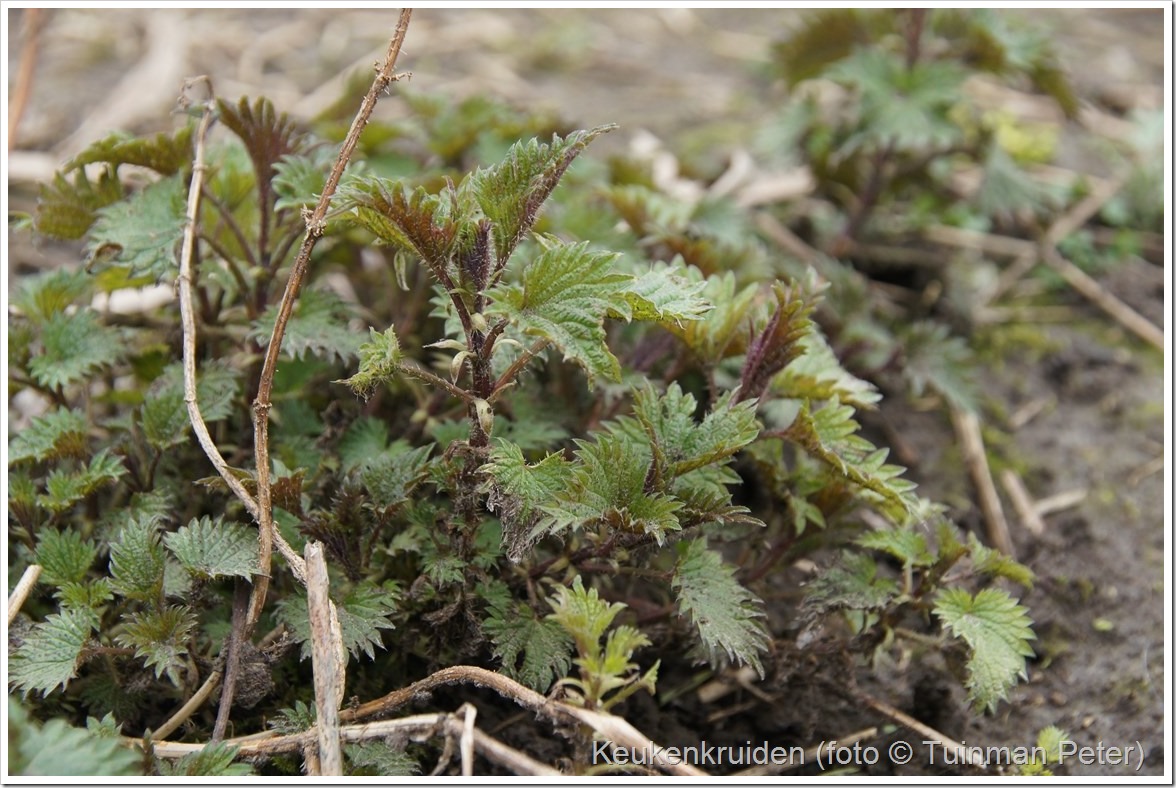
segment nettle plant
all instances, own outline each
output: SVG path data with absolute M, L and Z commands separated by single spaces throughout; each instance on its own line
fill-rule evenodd
M 1029 571 L 959 532 L 860 432 L 854 413 L 876 406 L 880 394 L 844 369 L 810 315 L 824 297 L 823 280 L 750 281 L 734 247 L 668 231 L 680 209 L 642 186 L 589 170 L 557 193 L 574 160 L 611 125 L 515 144 L 496 162 L 457 171 L 494 145 L 503 129 L 469 121 L 488 114 L 483 100 L 428 119 L 452 129 L 444 157 L 421 143 L 421 125 L 372 124 L 383 143 L 347 174 L 330 213 L 285 334 L 272 384 L 269 513 L 280 538 L 299 553 L 309 539 L 325 546 L 343 643 L 349 653 L 348 696 L 374 697 L 455 663 L 479 664 L 587 711 L 623 712 L 625 698 L 653 688 L 668 665 L 748 666 L 765 679 L 780 648 L 880 656 L 898 649 L 959 653 L 970 698 L 978 709 L 993 709 L 1024 672 L 1032 637 L 1026 610 L 991 578 L 1029 583 Z M 233 749 L 205 749 L 203 760 L 126 762 L 107 751 L 102 735 L 158 731 L 216 672 L 234 675 L 233 705 L 222 702 L 213 740 L 223 737 L 230 709 L 235 730 L 303 731 L 313 722 L 311 682 L 305 679 L 312 636 L 305 588 L 279 563 L 268 574 L 268 602 L 256 612 L 248 603 L 264 572 L 250 496 L 259 490 L 251 408 L 282 303 L 280 288 L 333 162 L 327 145 L 261 100 L 216 101 L 173 133 L 104 138 L 73 159 L 43 192 L 26 228 L 39 236 L 84 242 L 87 265 L 24 278 L 16 290 L 9 319 L 9 386 L 44 408 L 9 438 L 9 576 L 39 564 L 41 585 L 10 630 L 10 686 L 24 696 L 9 712 L 26 742 L 40 742 L 52 725 L 89 723 L 88 768 L 211 775 L 230 768 Z M 194 236 L 191 274 L 197 402 L 226 466 L 215 476 L 193 436 L 181 358 L 192 333 L 172 303 L 120 311 L 104 295 L 178 279 L 186 231 Z M 826 566 L 771 628 L 761 593 L 783 581 L 775 570 L 807 555 Z M 395 747 L 353 744 L 344 749 L 353 773 L 414 767 Z M 205 742 L 215 713 L 208 707 L 187 718 L 187 735 Z M 203 176 L 199 215 L 188 221 L 195 175 Z M 206 123 L 214 117 L 223 133 L 204 142 Z M 519 117 L 501 107 L 488 116 L 512 124 Z M 36 770 L 31 744 L 16 766 Z M 255 613 L 260 637 L 241 623 Z M 268 769 L 298 770 L 276 757 Z M 390 160 L 401 175 L 381 177 Z

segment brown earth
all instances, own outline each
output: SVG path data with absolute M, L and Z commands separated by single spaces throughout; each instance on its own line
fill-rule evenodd
M 1072 293 L 1070 320 L 1044 326 L 1037 346 L 993 360 L 983 375 L 988 432 L 992 450 L 1020 469 L 1034 499 L 1078 489 L 1087 493 L 1082 503 L 1046 517 L 1041 537 L 1023 528 L 1005 498 L 1018 556 L 1039 578 L 1026 597 L 1039 639 L 1027 681 L 992 715 L 977 717 L 967 710 L 962 691 L 941 672 L 882 666 L 875 679 L 858 670 L 875 695 L 969 745 L 1031 745 L 1042 726 L 1059 724 L 1081 745 L 1142 745 L 1143 768 L 1073 764 L 1059 771 L 1073 776 L 1167 775 L 1164 666 L 1171 660 L 1165 637 L 1167 531 L 1165 517 L 1163 358 Z M 551 106 L 571 123 L 587 126 L 616 121 L 621 127 L 604 145 L 625 148 L 643 128 L 675 150 L 708 150 L 717 172 L 782 94 L 765 75 L 768 45 L 796 25 L 800 12 L 791 9 L 529 10 L 432 10 L 416 11 L 401 62 L 416 89 L 466 95 L 486 91 L 526 106 Z M 108 128 L 164 128 L 183 76 L 210 74 L 221 96 L 263 93 L 297 116 L 308 117 L 333 101 L 344 76 L 379 59 L 396 13 L 371 10 L 60 10 L 43 12 L 37 67 L 9 166 L 12 209 L 29 208 L 29 177 L 41 177 Z M 1110 115 L 1162 103 L 1163 13 L 1159 10 L 1034 10 L 1034 21 L 1058 31 L 1056 41 L 1081 95 Z M 962 523 L 983 532 L 951 427 L 940 415 L 891 397 L 882 412 L 913 460 L 911 473 L 929 495 L 952 504 Z M 868 709 L 790 688 L 796 694 L 716 725 L 756 741 L 805 734 L 812 743 L 889 721 Z M 1165 269 L 1133 256 L 1102 275 L 1101 284 L 1159 325 L 1166 314 Z M 634 721 L 662 743 L 691 743 L 709 732 L 688 722 L 706 717 L 696 700 L 673 706 L 639 708 Z M 881 750 L 901 737 L 915 744 L 916 759 L 903 768 L 884 762 L 867 773 L 962 774 L 958 767 L 928 764 L 920 737 L 899 729 L 867 741 Z M 54 248 L 35 250 L 10 242 L 9 275 L 61 262 Z M 9 9 L 9 84 L 11 96 L 28 13 Z M 1061 146 L 1065 167 L 1096 172 L 1100 167 L 1074 133 L 1066 133 Z M 795 725 L 805 704 L 817 713 L 808 726 Z M 403 113 L 395 98 L 382 102 L 377 113 Z M 1010 417 L 1026 407 L 1039 410 L 1022 424 Z M 752 699 L 742 691 L 721 704 Z

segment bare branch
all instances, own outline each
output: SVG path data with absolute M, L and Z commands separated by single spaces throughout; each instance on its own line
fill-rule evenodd
M 384 61 L 360 107 L 323 189 L 318 203 L 307 223 L 307 230 L 301 248 L 290 273 L 267 349 L 253 406 L 258 497 L 257 514 L 260 530 L 259 573 L 250 602 L 248 621 L 250 630 L 260 618 L 268 589 L 268 578 L 276 529 L 273 522 L 270 471 L 268 424 L 273 380 L 284 334 L 302 285 L 312 251 L 323 231 L 325 219 L 338 184 L 380 96 L 397 77 L 394 70 L 411 16 L 411 9 L 402 9 Z M 300 559 L 292 551 L 288 554 L 279 540 L 279 548 L 296 573 L 304 572 Z
M 11 626 L 21 607 L 33 589 L 42 571 L 42 567 L 36 563 L 26 569 L 18 583 L 10 595 L 8 601 L 7 623 Z
M 339 712 L 344 686 L 345 656 L 337 613 L 329 595 L 328 573 L 321 543 L 310 541 L 304 550 L 307 569 L 307 598 L 311 637 L 315 700 L 317 716 L 319 773 L 325 776 L 342 776 L 342 756 L 339 733 Z

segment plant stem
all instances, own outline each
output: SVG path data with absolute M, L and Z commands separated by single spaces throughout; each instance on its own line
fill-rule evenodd
M 266 352 L 253 407 L 255 434 L 254 446 L 256 461 L 260 539 L 258 582 L 254 587 L 247 619 L 248 628 L 252 629 L 260 617 L 266 598 L 274 537 L 276 530 L 273 522 L 270 471 L 268 424 L 273 380 L 284 334 L 308 268 L 311 252 L 324 231 L 324 221 L 338 184 L 380 96 L 398 76 L 393 73 L 412 13 L 411 8 L 402 10 L 385 58 L 354 119 L 314 211 L 307 221 L 307 230 L 289 277 Z M 302 559 L 292 551 L 286 557 L 297 574 L 304 578 L 305 572 Z
M 255 518 L 258 514 L 258 505 L 242 484 L 231 472 L 209 433 L 198 404 L 196 380 L 196 327 L 193 309 L 193 260 L 203 182 L 207 167 L 204 161 L 205 138 L 215 118 L 211 102 L 205 106 L 196 134 L 193 173 L 188 196 L 187 219 L 181 251 L 178 277 L 183 341 L 183 359 L 185 400 L 190 420 L 198 440 L 206 455 L 229 487 Z

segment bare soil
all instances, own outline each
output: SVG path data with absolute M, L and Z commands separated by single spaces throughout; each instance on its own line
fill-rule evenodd
M 1081 504 L 1047 516 L 1041 537 L 1022 527 L 1005 498 L 1018 556 L 1039 578 L 1025 599 L 1039 637 L 1027 681 L 991 716 L 969 712 L 961 689 L 941 671 L 900 666 L 845 667 L 876 696 L 969 745 L 1032 745 L 1040 728 L 1056 723 L 1083 745 L 1142 745 L 1143 768 L 1072 763 L 1058 771 L 1077 777 L 1167 773 L 1164 666 L 1171 660 L 1165 637 L 1165 504 L 1163 358 L 1072 293 L 1058 298 L 1074 309 L 1071 321 L 1040 326 L 1039 342 L 991 361 L 982 374 L 987 434 L 992 452 L 1020 469 L 1034 499 L 1085 489 Z M 573 125 L 621 124 L 604 145 L 625 147 L 644 128 L 671 148 L 707 149 L 718 171 L 782 94 L 766 75 L 767 47 L 798 22 L 793 9 L 525 10 L 454 10 L 434 8 L 416 12 L 401 61 L 416 89 L 466 95 L 485 91 L 524 105 L 553 107 Z M 110 128 L 165 128 L 182 77 L 209 73 L 221 95 L 265 94 L 297 116 L 309 117 L 333 101 L 345 76 L 376 61 L 395 22 L 395 12 L 368 10 L 203 10 L 169 11 L 62 9 L 44 12 L 37 67 L 9 169 L 12 208 L 28 208 L 33 194 L 27 178 L 44 176 L 87 142 Z M 660 707 L 646 700 L 632 708 L 632 721 L 662 744 L 690 744 L 704 738 L 806 745 L 890 721 L 805 681 L 796 667 L 775 673 L 759 689 L 774 701 L 761 703 L 742 689 L 708 706 L 692 695 Z M 1050 26 L 1079 92 L 1110 115 L 1162 101 L 1163 37 L 1162 10 L 1034 10 L 1035 22 Z M 950 424 L 940 414 L 891 396 L 882 415 L 909 450 L 912 475 L 930 496 L 950 502 L 962 523 L 984 533 Z M 1161 326 L 1167 312 L 1164 268 L 1130 257 L 1099 278 L 1103 286 Z M 915 744 L 917 756 L 905 767 L 884 761 L 861 772 L 872 774 L 947 775 L 974 773 L 962 767 L 928 763 L 920 736 L 900 728 L 868 740 L 881 749 L 902 737 Z M 59 263 L 60 250 L 10 245 L 9 274 Z M 12 91 L 28 13 L 9 9 L 9 86 Z M 1103 165 L 1065 137 L 1066 167 L 1096 170 Z M 521 729 L 514 744 L 544 760 L 544 743 L 526 739 Z M 404 113 L 394 97 L 382 103 L 377 113 Z M 1028 406 L 1038 411 L 1022 423 L 1010 417 Z

